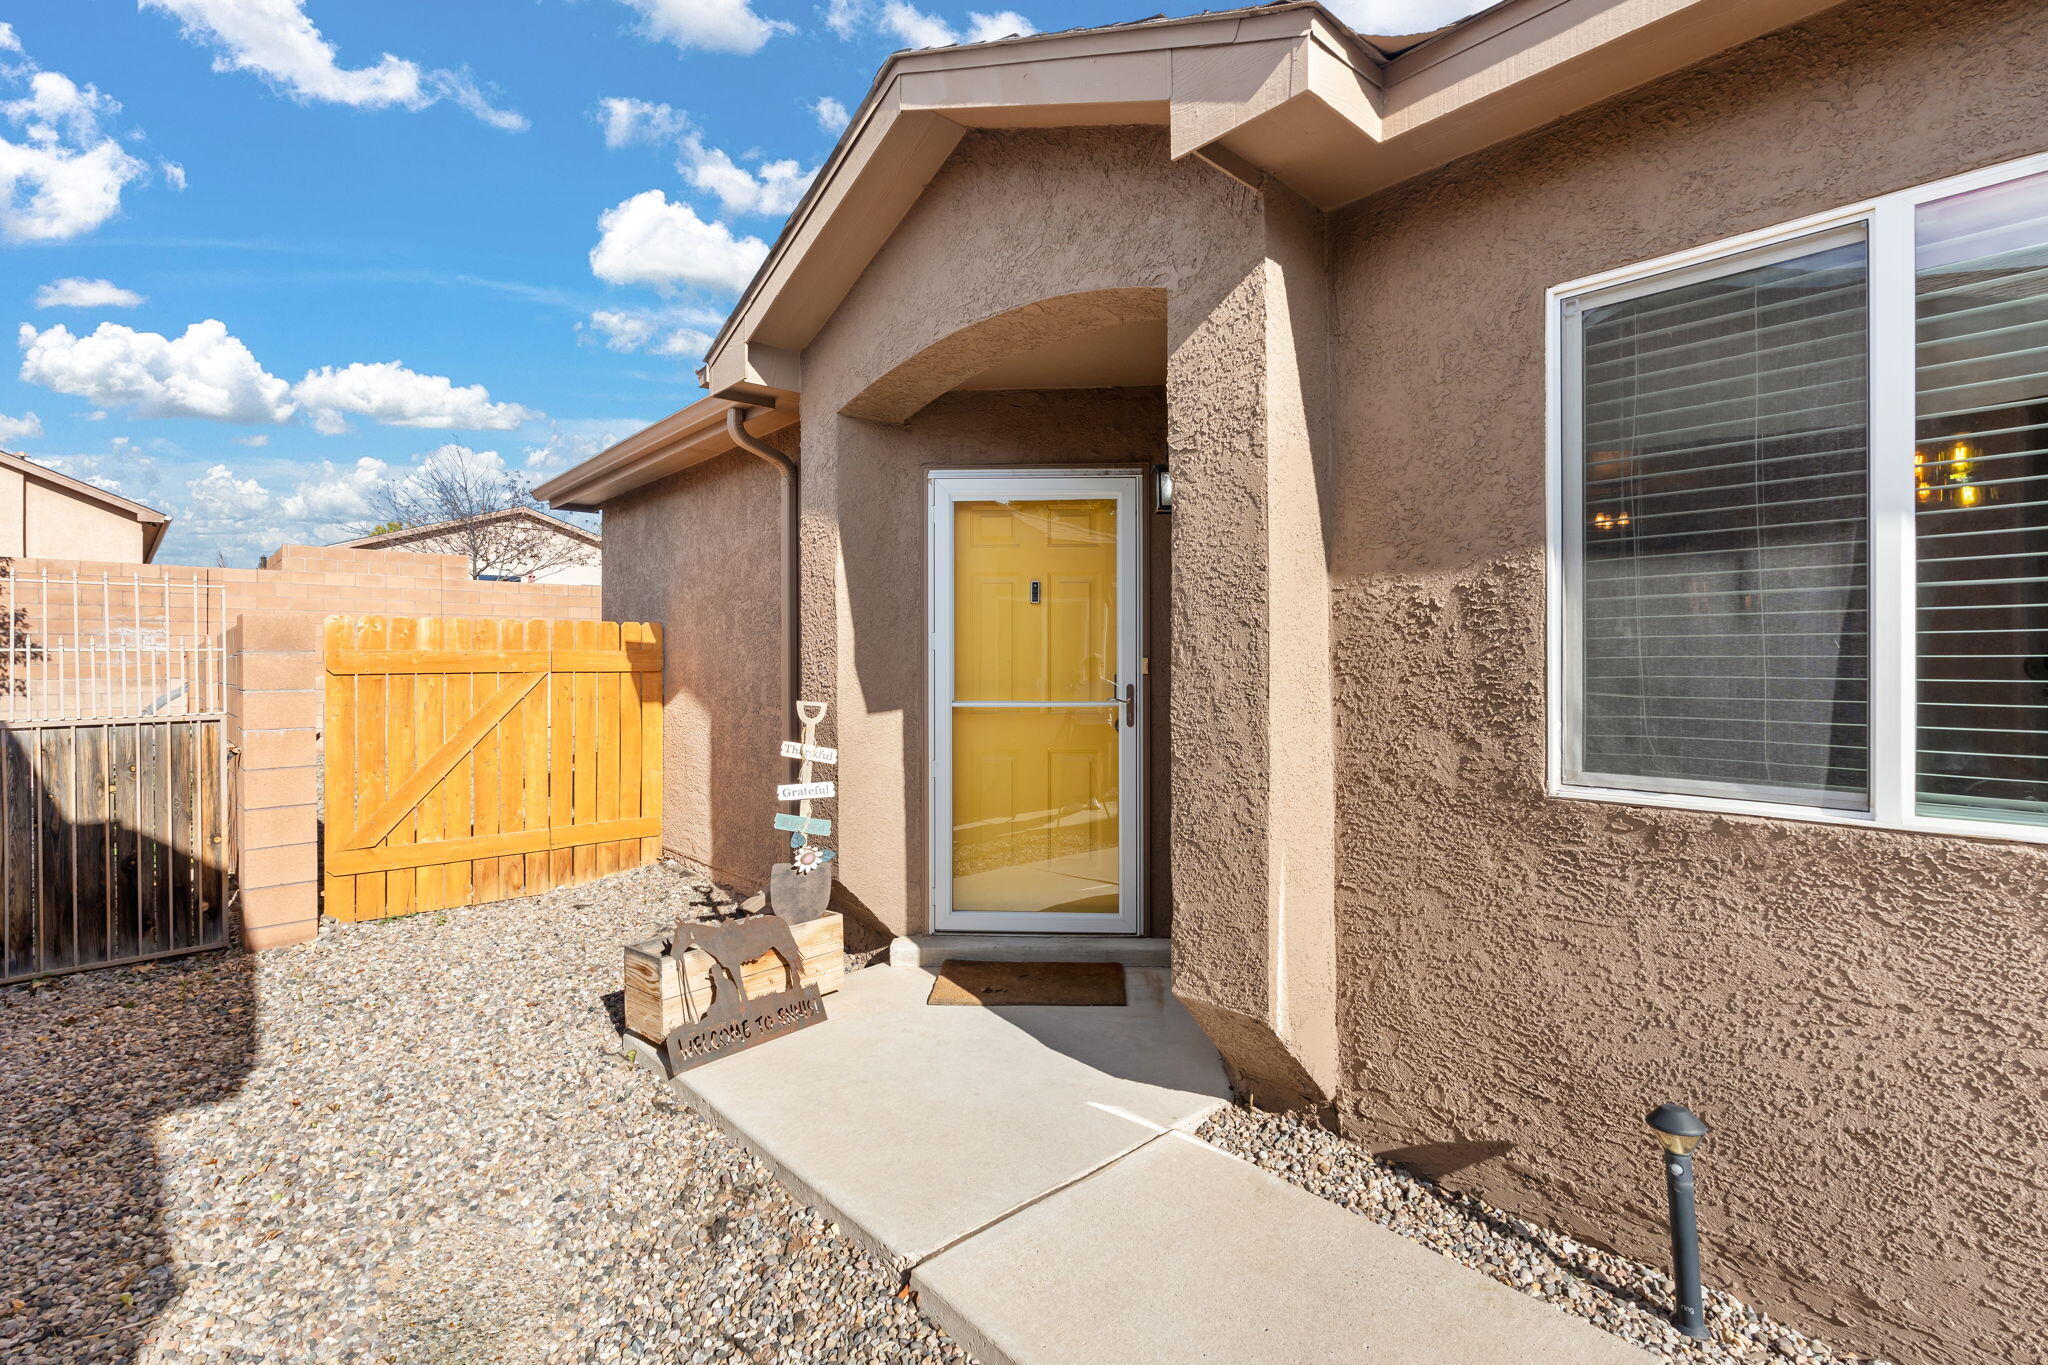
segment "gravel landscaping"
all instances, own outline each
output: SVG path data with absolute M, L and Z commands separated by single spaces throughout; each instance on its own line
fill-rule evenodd
M 326 929 L 319 943 L 260 955 L 217 954 L 0 989 L 0 1357 L 10 1362 L 559 1362 L 586 1361 L 967 1362 L 967 1355 L 917 1314 L 896 1276 L 783 1191 L 760 1164 L 616 1053 L 621 946 L 669 927 L 678 911 L 709 918 L 726 907 L 704 884 L 660 866 L 522 901 Z
M 1805 1365 L 1886 1365 L 1875 1358 L 1832 1350 L 1708 1287 L 1706 1313 L 1715 1341 L 1695 1343 L 1669 1327 L 1673 1285 L 1666 1272 L 1587 1245 L 1380 1162 L 1362 1148 L 1300 1117 L 1232 1106 L 1219 1111 L 1197 1132 L 1199 1137 L 1286 1180 L 1484 1273 L 1496 1280 L 1580 1316 L 1679 1365 L 1756 1365 L 1760 1362 L 1794 1362 Z

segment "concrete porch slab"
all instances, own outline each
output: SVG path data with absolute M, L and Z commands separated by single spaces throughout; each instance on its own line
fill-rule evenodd
M 922 1309 L 965 1345 L 982 1365 L 1164 1365 L 1168 1362 L 1387 1362 L 1402 1365 L 1648 1365 L 1651 1354 L 1176 1131 L 917 1266 L 911 1277 Z
M 1167 938 L 1090 935 L 1041 935 L 958 933 L 931 933 L 892 939 L 888 958 L 892 967 L 921 967 L 934 971 L 946 960 L 957 958 L 1013 962 L 1115 962 L 1131 967 L 1169 967 L 1170 942 Z
M 671 1082 L 694 1106 L 756 1152 L 799 1196 L 827 1211 L 850 1233 L 898 1267 L 909 1266 L 1138 1148 L 1165 1129 L 1192 1128 L 1228 1098 L 1227 1082 L 1213 1047 L 1170 993 L 1164 970 L 1130 969 L 1126 1007 L 927 1007 L 933 977 L 925 971 L 873 968 L 852 974 L 826 1002 L 827 1022 L 683 1073 Z

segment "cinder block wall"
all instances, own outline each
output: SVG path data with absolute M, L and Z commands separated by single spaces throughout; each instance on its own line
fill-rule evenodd
M 316 936 L 319 911 L 319 847 L 323 697 L 322 639 L 325 619 L 332 615 L 386 615 L 595 620 L 603 616 L 599 586 L 489 582 L 471 579 L 463 556 L 286 545 L 253 570 L 55 560 L 16 560 L 17 571 L 98 577 L 101 572 L 169 585 L 221 584 L 227 658 L 227 740 L 240 754 L 232 791 L 239 822 L 238 880 L 243 941 L 255 950 L 304 942 Z M 106 626 L 120 626 L 118 594 L 106 609 Z

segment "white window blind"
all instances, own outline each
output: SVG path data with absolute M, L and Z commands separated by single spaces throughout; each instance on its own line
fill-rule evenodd
M 1831 806 L 1865 807 L 1869 782 L 1868 251 L 1859 231 L 1806 241 L 1580 302 L 1568 320 L 1569 476 L 1577 488 L 1565 537 L 1573 635 L 1566 778 L 1591 785 Z
M 1917 805 L 1921 814 L 2048 824 L 2048 176 L 2035 175 L 1920 205 L 1916 212 L 1916 353 L 1918 424 L 1915 452 L 1917 579 Z

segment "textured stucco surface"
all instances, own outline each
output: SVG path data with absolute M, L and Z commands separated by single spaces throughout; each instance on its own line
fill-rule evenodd
M 1378 1147 L 1422 1147 L 1491 1200 L 1651 1260 L 1662 1258 L 1660 1178 L 1640 1118 L 1666 1097 L 1692 1104 L 1717 1128 L 1700 1161 L 1708 1278 L 1821 1334 L 1913 1362 L 2039 1361 L 2048 1332 L 2048 1178 L 2037 1151 L 2048 1110 L 2048 849 L 1544 798 L 1544 289 L 1553 284 L 2048 147 L 2048 6 L 2029 0 L 1852 4 L 1517 143 L 1455 165 L 1335 216 L 1337 415 L 1343 488 L 1335 528 L 1342 1008 L 1344 1125 Z
M 833 732 L 840 751 L 839 875 L 850 900 L 892 933 L 926 930 L 930 887 L 926 825 L 925 472 L 931 468 L 1052 465 L 1152 465 L 1166 450 L 1161 390 L 955 392 L 923 407 L 903 426 L 841 415 L 857 395 L 900 392 L 890 413 L 924 402 L 933 375 L 961 375 L 1042 343 L 1045 332 L 1094 313 L 1107 325 L 1151 311 L 1196 255 L 1220 176 L 1166 162 L 1157 131 L 1110 129 L 967 136 L 804 356 L 806 422 L 803 429 L 806 688 L 833 701 Z M 1151 562 L 1149 756 L 1152 776 L 1166 772 L 1165 724 L 1178 690 L 1169 683 L 1168 518 L 1147 518 Z M 1162 934 L 1171 916 L 1174 793 L 1157 781 L 1150 784 L 1148 920 Z
M 749 891 L 762 885 L 773 862 L 787 860 L 786 837 L 771 829 L 774 785 L 787 779 L 777 748 L 786 731 L 782 710 L 781 474 L 754 456 L 735 451 L 628 494 L 605 507 L 604 608 L 606 620 L 654 620 L 664 624 L 664 847 L 706 868 L 720 880 Z M 792 427 L 767 439 L 779 449 L 794 449 L 799 431 Z
M 1268 200 L 1197 162 L 1171 163 L 1161 129 L 1113 128 L 974 133 L 965 138 L 805 356 L 805 665 L 808 686 L 834 699 L 840 752 L 841 882 L 880 923 L 916 931 L 928 913 L 923 786 L 922 468 L 1004 464 L 1154 462 L 1169 451 L 1177 488 L 1171 576 L 1155 572 L 1154 669 L 1171 653 L 1171 699 L 1154 676 L 1151 727 L 1166 726 L 1169 765 L 1151 790 L 1152 829 L 1168 831 L 1150 866 L 1156 928 L 1170 895 L 1177 992 L 1219 1045 L 1242 1086 L 1271 1098 L 1327 1102 L 1336 1077 L 1329 780 L 1330 710 L 1327 579 L 1312 437 L 1325 410 L 1296 371 L 1296 329 L 1322 330 L 1321 217 L 1281 191 Z M 1093 310 L 1106 325 L 1150 315 L 1163 291 L 1166 321 L 1165 415 L 1154 390 L 1143 430 L 1128 436 L 1057 393 L 1025 398 L 954 394 L 894 427 L 846 415 L 912 411 L 933 383 L 1041 344 Z
M 928 929 L 927 748 L 927 472 L 932 469 L 1074 465 L 1149 468 L 1163 447 L 1164 403 L 1159 389 L 959 392 L 937 399 L 905 426 L 851 431 L 835 446 L 836 532 L 849 548 L 833 589 L 839 608 L 833 692 L 840 797 L 815 807 L 836 820 L 840 885 L 880 926 L 897 935 Z M 1171 692 L 1166 601 L 1170 520 L 1147 515 L 1134 530 L 1148 541 L 1147 653 L 1155 661 L 1148 714 L 1148 758 L 1156 794 L 1165 768 L 1162 721 Z M 1170 793 L 1157 795 L 1139 832 L 1150 847 L 1149 920 L 1164 934 L 1170 918 Z M 816 658 L 807 623 L 806 657 Z

